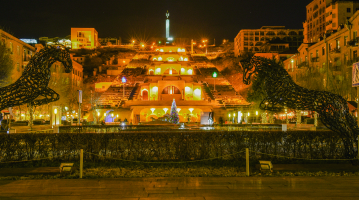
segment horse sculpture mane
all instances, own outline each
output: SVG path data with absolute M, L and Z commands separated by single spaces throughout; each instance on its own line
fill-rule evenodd
M 51 46 L 49 47 L 45 47 L 32 57 L 29 63 L 24 70 L 20 78 L 14 83 L 4 87 L 0 88 L 0 111 L 6 108 L 11 107 L 18 106 L 29 103 L 32 105 L 37 106 L 43 105 L 52 102 L 56 101 L 61 97 L 56 92 L 48 87 L 51 76 L 50 68 L 52 64 L 58 61 L 62 63 L 65 68 L 65 72 L 68 73 L 72 71 L 72 61 L 70 55 L 69 50 L 60 46 Z
M 324 91 L 317 91 L 304 88 L 296 84 L 286 70 L 278 63 L 274 60 L 254 56 L 245 59 L 240 62 L 244 70 L 243 81 L 247 85 L 251 83 L 251 79 L 253 75 L 263 75 L 265 83 L 264 85 L 266 96 L 264 100 L 260 104 L 259 109 L 273 111 L 282 111 L 284 107 L 299 110 L 307 110 L 316 111 L 320 116 L 321 122 L 328 128 L 340 134 L 346 149 L 345 148 L 347 158 L 354 158 L 355 154 L 353 145 L 359 132 L 359 128 L 353 115 L 350 113 L 347 102 L 344 98 L 339 95 Z

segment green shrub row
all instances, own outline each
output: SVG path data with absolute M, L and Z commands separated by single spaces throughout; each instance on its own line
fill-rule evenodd
M 291 157 L 314 159 L 339 159 L 344 158 L 344 149 L 341 140 L 336 133 L 328 131 L 292 131 L 288 132 L 276 131 L 225 131 L 157 132 L 153 131 L 148 133 L 132 132 L 110 133 L 103 134 L 89 133 L 29 134 L 0 134 L 0 162 L 18 161 L 29 160 L 60 156 L 62 160 L 72 160 L 77 159 L 81 148 L 86 152 L 84 156 L 84 160 L 102 160 L 104 156 L 112 159 L 143 162 L 186 162 L 196 160 L 200 160 L 218 158 L 228 160 L 240 160 L 245 158 L 244 148 L 248 147 L 252 156 L 259 159 L 272 158 L 274 156 L 259 154 L 255 152 Z

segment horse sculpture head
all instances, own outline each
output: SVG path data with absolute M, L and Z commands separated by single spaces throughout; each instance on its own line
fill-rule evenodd
M 243 82 L 247 85 L 251 84 L 251 79 L 252 75 L 258 73 L 258 72 L 261 68 L 261 66 L 256 63 L 256 59 L 257 61 L 258 57 L 253 56 L 249 56 L 240 61 L 240 65 L 242 66 L 243 70 Z
M 69 73 L 73 70 L 72 61 L 70 54 L 69 49 L 59 45 L 60 46 L 50 46 L 43 49 L 38 53 L 45 55 L 46 54 L 47 54 L 49 58 L 51 64 L 57 62 L 57 61 L 62 63 L 65 68 L 65 72 L 68 73 Z

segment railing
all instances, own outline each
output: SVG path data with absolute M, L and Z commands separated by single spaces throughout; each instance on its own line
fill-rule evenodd
M 358 38 L 354 38 L 356 39 L 353 39 L 347 42 L 347 46 L 353 47 L 357 47 L 358 45 Z
M 337 47 L 333 49 L 329 52 L 332 53 L 340 53 L 341 51 L 341 49 Z
M 303 62 L 301 63 L 297 66 L 298 68 L 309 67 L 309 64 L 307 62 Z
M 319 57 L 314 57 L 310 59 L 312 60 L 310 61 L 315 62 L 319 62 Z

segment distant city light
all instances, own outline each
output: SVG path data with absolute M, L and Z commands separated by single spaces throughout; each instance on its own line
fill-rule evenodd
M 28 44 L 37 44 L 37 40 L 35 39 L 19 39 L 22 41 Z

